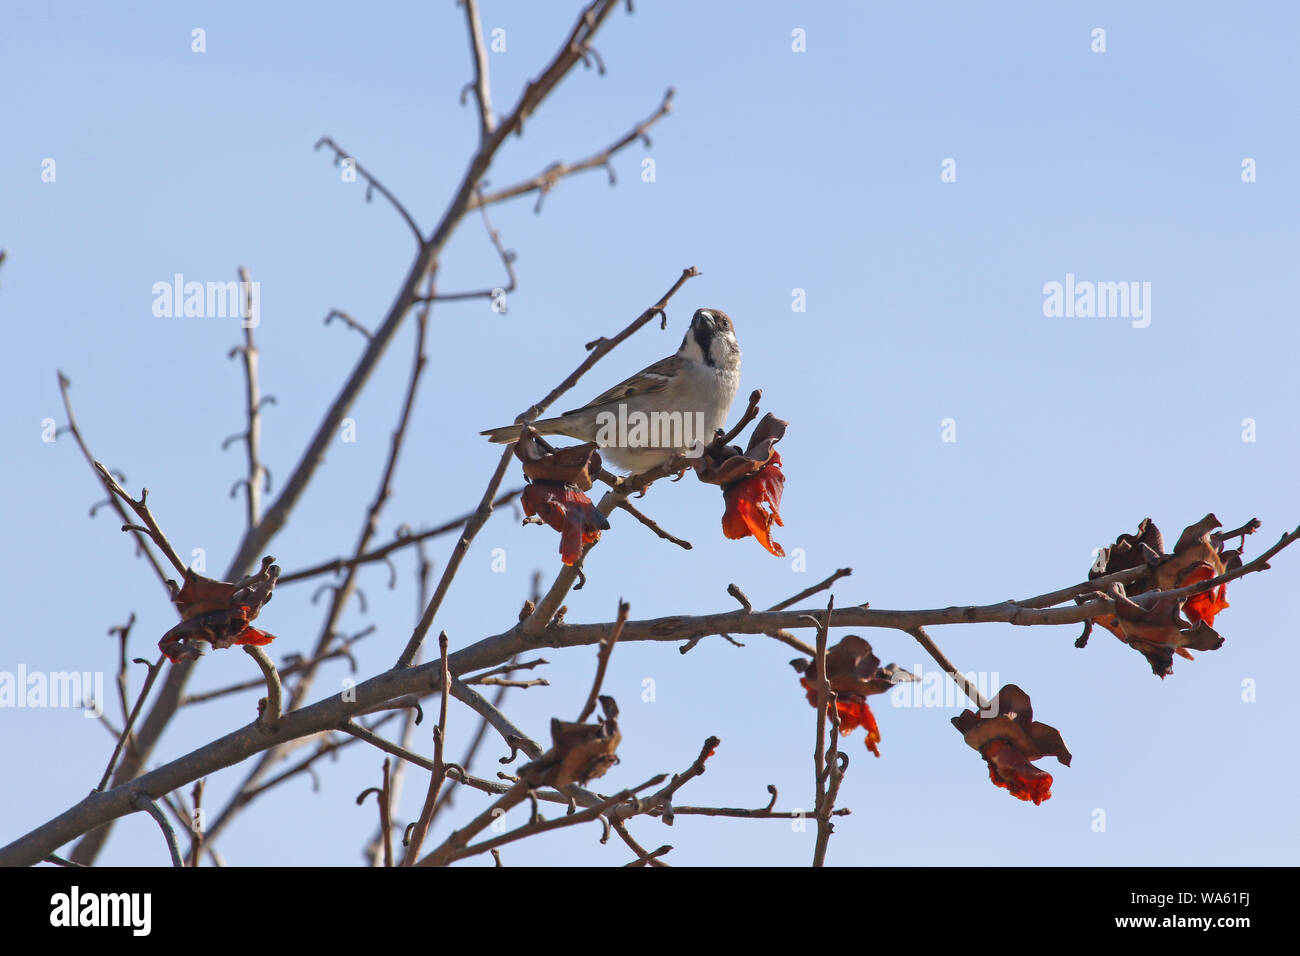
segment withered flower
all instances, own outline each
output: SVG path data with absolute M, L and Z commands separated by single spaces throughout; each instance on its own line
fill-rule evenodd
M 771 525 L 784 526 L 779 511 L 785 479 L 781 467 L 781 457 L 773 447 L 784 435 L 788 423 L 768 413 L 755 428 L 744 452 L 737 446 L 721 444 L 720 438 L 705 448 L 703 453 L 691 462 L 700 481 L 723 486 L 725 510 L 722 522 L 724 535 L 732 540 L 752 535 L 773 555 L 784 556 L 783 547 L 771 539 Z
M 528 779 L 533 786 L 548 786 L 560 788 L 572 783 L 586 784 L 590 779 L 603 776 L 618 760 L 615 752 L 622 738 L 617 723 L 618 709 L 613 697 L 601 696 L 600 701 L 604 715 L 593 724 L 567 722 L 553 718 L 551 722 L 552 746 L 544 755 L 520 768 L 520 776 Z
M 591 488 L 595 477 L 601 470 L 601 458 L 594 444 L 590 443 L 553 450 L 545 447 L 535 431 L 529 427 L 513 451 L 521 461 L 526 478 L 530 481 L 520 500 L 526 516 L 538 519 L 561 533 L 560 553 L 564 564 L 572 566 L 580 559 L 583 546 L 598 541 L 601 531 L 610 527 L 607 519 L 593 504 L 585 492 Z
M 1180 537 L 1170 558 L 1155 567 L 1155 584 L 1161 590 L 1170 590 L 1209 580 L 1242 565 L 1241 549 L 1224 551 L 1224 540 L 1212 531 L 1222 525 L 1212 513 L 1198 522 L 1186 528 Z M 1226 600 L 1226 583 L 1188 598 L 1184 602 L 1183 609 L 1190 620 L 1212 625 L 1218 612 L 1229 606 Z
M 160 639 L 158 647 L 173 663 L 186 659 L 197 659 L 201 653 L 193 641 L 208 642 L 215 650 L 243 644 L 263 646 L 275 639 L 273 635 L 248 625 L 271 598 L 280 570 L 269 556 L 264 558 L 260 570 L 236 583 L 220 581 L 205 577 L 187 568 L 184 584 L 172 599 L 183 619 Z
M 1139 605 L 1127 596 L 1159 591 L 1168 591 L 1209 580 L 1241 565 L 1241 550 L 1224 550 L 1225 536 L 1212 532 L 1221 524 L 1212 513 L 1184 530 L 1171 554 L 1164 553 L 1163 537 L 1149 517 L 1140 523 L 1137 535 L 1121 534 L 1114 545 L 1102 551 L 1088 578 L 1093 579 L 1131 568 L 1143 568 L 1141 575 L 1127 586 L 1113 585 L 1110 591 L 1117 603 L 1117 613 L 1095 620 L 1147 658 L 1155 674 L 1163 678 L 1172 672 L 1172 657 L 1174 652 L 1191 661 L 1191 650 L 1215 650 L 1222 646 L 1223 638 L 1212 628 L 1216 615 L 1227 606 L 1225 584 L 1180 601 L 1173 599 L 1148 599 Z M 1236 533 L 1251 534 L 1259 525 L 1254 520 Z M 1086 643 L 1086 632 L 1079 645 Z
M 1052 775 L 1032 765 L 1032 761 L 1053 755 L 1068 767 L 1072 759 L 1058 729 L 1034 720 L 1029 695 L 1016 685 L 1008 684 L 1002 688 L 991 703 L 989 712 L 967 710 L 952 719 L 952 723 L 971 747 L 977 750 L 986 761 L 991 781 L 998 787 L 1008 789 L 1013 796 L 1038 805 L 1051 797 Z
M 910 674 L 893 664 L 883 668 L 866 640 L 856 635 L 846 635 L 840 642 L 826 651 L 826 671 L 830 688 L 835 694 L 841 734 L 846 736 L 861 726 L 866 732 L 865 745 L 876 757 L 880 756 L 878 745 L 881 739 L 879 729 L 866 697 L 886 693 L 897 681 L 914 679 Z M 806 692 L 806 697 L 811 706 L 817 707 L 819 678 L 815 661 L 799 658 L 790 663 L 802 676 L 800 682 Z

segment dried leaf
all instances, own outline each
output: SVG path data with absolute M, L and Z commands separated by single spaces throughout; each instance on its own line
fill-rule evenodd
M 869 643 L 858 635 L 846 635 L 840 642 L 826 652 L 827 681 L 835 694 L 841 734 L 847 735 L 860 726 L 866 729 L 865 745 L 879 758 L 880 731 L 866 698 L 888 692 L 896 681 L 913 679 L 911 675 L 892 664 L 887 668 L 882 668 Z M 816 663 L 802 660 L 791 662 L 804 676 L 800 680 L 810 706 L 817 707 L 819 680 Z
M 592 503 L 586 495 L 573 486 L 551 481 L 536 481 L 526 487 L 520 500 L 526 516 L 536 516 L 549 526 L 561 533 L 560 553 L 564 564 L 572 566 L 580 559 L 583 546 L 599 540 L 600 533 L 610 527 L 608 520 Z
M 1146 566 L 1149 570 L 1126 588 L 1117 585 L 1112 591 L 1117 603 L 1117 614 L 1096 618 L 1096 622 L 1147 657 L 1154 673 L 1162 678 L 1172 672 L 1172 658 L 1175 653 L 1192 660 L 1191 650 L 1215 650 L 1222 646 L 1223 639 L 1212 627 L 1218 613 L 1228 607 L 1225 584 L 1182 600 L 1160 600 L 1140 606 L 1126 595 L 1173 590 L 1215 578 L 1241 564 L 1241 550 L 1223 551 L 1223 541 L 1213 533 L 1221 524 L 1212 512 L 1182 531 L 1171 555 L 1163 553 L 1163 539 L 1149 518 L 1140 523 L 1137 536 L 1120 535 L 1114 546 L 1104 550 L 1098 567 L 1089 572 L 1090 579 L 1134 567 Z
M 263 646 L 275 639 L 273 635 L 248 625 L 272 597 L 274 587 L 280 571 L 271 558 L 264 558 L 260 571 L 238 582 L 225 582 L 205 577 L 187 568 L 184 584 L 173 600 L 183 620 L 160 638 L 159 648 L 173 663 L 186 659 L 197 659 L 201 652 L 191 641 L 207 642 L 216 650 L 242 644 Z
M 537 760 L 523 766 L 520 772 L 535 786 L 549 786 L 560 788 L 572 783 L 586 784 L 590 780 L 604 775 L 618 761 L 616 751 L 622 737 L 617 724 L 617 708 L 612 698 L 602 696 L 600 700 L 606 716 L 593 724 L 575 723 L 551 719 L 552 747 Z
M 602 460 L 596 445 L 592 443 L 565 447 L 550 452 L 542 448 L 538 433 L 530 427 L 514 447 L 514 453 L 522 462 L 525 476 L 532 481 L 557 482 L 571 485 L 584 492 L 590 490 L 602 467 Z
M 1034 721 L 1029 695 L 1016 685 L 1010 684 L 1003 687 L 991 702 L 989 711 L 978 712 L 967 710 L 952 719 L 953 726 L 963 734 L 965 741 L 985 758 L 992 782 L 1018 798 L 1038 805 L 1051 797 L 1052 776 L 1033 765 L 1032 761 L 1053 755 L 1068 767 L 1072 759 L 1059 731 L 1052 726 Z

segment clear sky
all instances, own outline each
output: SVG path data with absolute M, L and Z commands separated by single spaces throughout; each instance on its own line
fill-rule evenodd
M 608 73 L 578 69 L 504 150 L 488 178 L 498 187 L 607 145 L 677 89 L 674 113 L 615 161 L 617 187 L 600 171 L 562 182 L 536 216 L 529 198 L 495 208 L 493 221 L 518 257 L 519 288 L 502 316 L 479 301 L 436 308 L 430 329 L 430 368 L 381 530 L 434 525 L 473 506 L 498 457 L 476 432 L 508 421 L 577 365 L 585 342 L 620 329 L 693 264 L 702 270 L 669 307 L 670 329 L 644 328 L 559 404 L 568 409 L 675 348 L 695 307 L 726 309 L 745 352 L 741 395 L 761 386 L 765 408 L 788 420 L 781 543 L 807 567 L 720 535 L 721 494 L 693 479 L 654 487 L 643 508 L 696 547 L 685 553 L 618 515 L 587 563 L 589 585 L 569 598 L 569 621 L 611 620 L 621 595 L 638 618 L 729 609 L 731 581 L 765 607 L 848 565 L 837 602 L 895 609 L 991 602 L 1060 588 L 1085 577 L 1094 550 L 1151 516 L 1169 540 L 1211 510 L 1229 527 L 1260 517 L 1248 557 L 1299 522 L 1295 293 L 1299 156 L 1294 6 L 1275 2 L 1238 10 L 1202 3 L 710 4 L 645 0 L 613 16 L 596 41 Z M 203 548 L 210 574 L 223 571 L 244 526 L 244 504 L 227 493 L 246 468 L 241 449 L 219 447 L 244 421 L 236 319 L 154 317 L 152 285 L 172 278 L 226 282 L 244 264 L 261 284 L 262 388 L 277 400 L 266 412 L 263 453 L 278 491 L 363 341 L 323 316 L 336 307 L 374 326 L 410 264 L 410 235 L 380 198 L 370 205 L 312 143 L 329 134 L 401 197 L 427 231 L 438 219 L 477 139 L 475 111 L 457 98 L 471 71 L 460 9 L 439 4 L 53 4 L 13 6 L 0 37 L 0 303 L 9 354 L 1 404 L 7 624 L 0 642 L 0 671 L 104 671 L 115 723 L 113 626 L 136 612 L 131 652 L 148 658 L 176 617 L 108 511 L 86 517 L 101 491 L 68 436 L 42 442 L 42 420 L 64 421 L 54 370 L 66 372 L 81 425 L 96 454 L 141 486 L 182 555 Z M 1023 686 L 1075 755 L 1042 807 L 1020 802 L 989 784 L 984 764 L 948 723 L 960 706 L 897 708 L 876 697 L 883 757 L 872 759 L 855 733 L 829 861 L 836 864 L 1279 864 L 1296 862 L 1295 694 L 1280 667 L 1292 642 L 1300 553 L 1283 553 L 1269 572 L 1232 584 L 1217 626 L 1227 643 L 1157 680 L 1142 657 L 1102 631 L 1077 651 L 1077 628 L 949 627 L 931 631 L 959 667 Z M 661 643 L 618 646 L 606 686 L 623 707 L 622 763 L 598 784 L 607 791 L 688 766 L 710 733 L 723 744 L 680 803 L 761 807 L 776 783 L 783 809 L 811 806 L 814 718 L 780 643 L 754 636 L 740 649 L 711 637 L 685 656 Z M 382 755 L 359 744 L 319 765 L 319 792 L 303 776 L 262 797 L 220 841 L 231 864 L 355 864 L 376 820 L 352 798 L 378 780 Z M 410 365 L 408 326 L 353 411 L 357 441 L 336 443 L 273 553 L 287 572 L 350 551 L 378 479 Z M 0 844 L 80 800 L 99 778 L 113 741 L 76 710 L 0 709 Z M 457 648 L 509 627 L 537 569 L 556 571 L 558 536 L 503 511 L 480 534 L 437 621 Z M 807 864 L 814 837 L 783 822 L 678 819 L 674 829 L 639 819 L 632 832 L 679 864 Z M 496 105 L 504 111 L 568 31 L 577 3 L 484 2 L 484 27 L 505 30 L 506 50 L 490 57 Z M 393 591 L 384 566 L 367 568 L 344 630 L 378 629 L 359 646 L 363 676 L 389 666 L 415 621 L 413 554 L 402 555 Z M 547 652 L 550 687 L 510 692 L 506 710 L 538 740 L 554 714 L 571 720 L 591 683 L 595 651 Z M 1149 283 L 1149 326 L 1121 317 L 1047 317 L 1044 285 L 1074 280 Z M 156 765 L 251 719 L 256 694 L 185 708 L 154 752 Z M 588 827 L 508 847 L 506 864 L 627 862 L 627 849 Z M 277 657 L 314 643 L 325 608 L 302 583 L 283 587 L 261 617 Z M 476 219 L 467 219 L 442 261 L 444 290 L 495 285 L 502 271 Z M 140 814 L 119 823 L 103 861 L 155 865 L 167 860 L 155 825 Z M 202 661 L 192 690 L 254 677 L 243 653 L 218 652 Z M 905 633 L 865 632 L 882 660 L 933 669 Z M 207 806 L 222 806 L 247 769 L 238 766 L 209 779 Z M 453 704 L 449 750 L 458 755 L 478 719 Z M 326 665 L 312 698 L 338 692 L 346 664 Z M 398 816 L 414 816 L 427 777 L 414 773 Z M 490 776 L 505 748 L 492 738 L 476 769 Z M 443 827 L 487 799 L 465 791 Z M 439 573 L 453 541 L 442 538 L 429 550 Z M 206 30 L 206 53 L 191 52 L 193 29 Z

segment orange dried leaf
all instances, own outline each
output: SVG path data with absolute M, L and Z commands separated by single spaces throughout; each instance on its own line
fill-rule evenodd
M 274 640 L 274 635 L 248 625 L 270 599 L 280 571 L 271 558 L 266 558 L 258 572 L 234 583 L 214 580 L 187 570 L 184 584 L 173 599 L 183 620 L 160 638 L 159 649 L 174 663 L 187 659 L 197 659 L 201 654 L 194 642 L 206 642 L 217 650 L 240 644 L 263 646 Z
M 725 511 L 722 521 L 724 535 L 731 539 L 740 539 L 752 535 L 771 553 L 777 556 L 784 556 L 784 549 L 770 537 L 772 524 L 783 526 L 779 510 L 785 479 L 780 467 L 782 458 L 773 450 L 769 462 L 754 474 L 724 488 Z
M 609 522 L 585 494 L 572 486 L 557 482 L 536 481 L 525 488 L 521 501 L 526 516 L 536 516 L 549 526 L 561 533 L 560 553 L 564 564 L 572 566 L 580 559 L 583 546 L 599 540 L 600 532 L 609 528 Z
M 951 721 L 963 736 L 967 744 L 978 751 L 987 763 L 990 779 L 998 787 L 1008 789 L 1013 796 L 1038 805 L 1051 796 L 1052 776 L 1033 765 L 1032 761 L 1053 755 L 1068 767 L 1072 758 L 1059 731 L 1053 727 L 1034 720 L 1030 696 L 1015 684 L 1004 685 L 990 704 L 990 711 L 965 711 Z

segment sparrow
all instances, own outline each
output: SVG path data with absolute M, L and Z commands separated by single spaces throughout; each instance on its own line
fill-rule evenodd
M 741 355 L 731 319 L 719 309 L 698 308 L 677 352 L 658 361 L 611 388 L 583 406 L 530 424 L 542 435 L 559 435 L 597 444 L 608 462 L 627 473 L 642 473 L 678 454 L 698 455 L 719 428 L 723 428 L 739 384 Z M 522 426 L 514 424 L 481 431 L 493 443 L 509 443 L 518 440 Z

